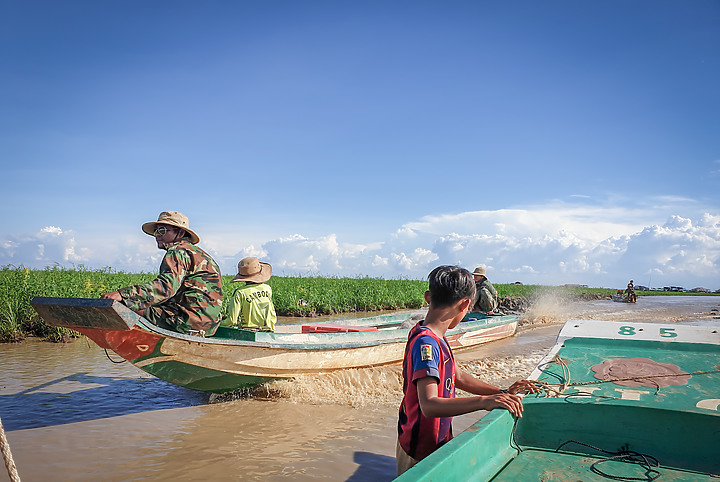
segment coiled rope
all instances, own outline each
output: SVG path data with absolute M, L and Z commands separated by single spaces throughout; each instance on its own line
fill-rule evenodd
M 617 378 L 601 379 L 582 382 L 571 382 L 570 379 L 569 369 L 565 361 L 560 357 L 555 354 L 555 357 L 543 366 L 556 363 L 561 367 L 562 375 L 550 373 L 546 373 L 560 380 L 560 383 L 553 383 L 534 381 L 535 385 L 542 390 L 546 392 L 546 396 L 551 396 L 558 397 L 564 394 L 565 390 L 570 387 L 577 387 L 605 383 L 612 382 L 629 381 L 648 380 L 652 381 L 657 378 L 678 377 L 678 373 L 664 374 L 639 375 Z M 577 393 L 566 394 L 566 398 L 577 396 L 583 396 L 614 399 L 617 397 L 600 396 L 578 391 Z M 720 373 L 720 369 L 708 370 L 682 373 L 684 375 L 699 375 L 716 373 Z M 657 386 L 656 393 L 659 392 L 660 386 L 656 383 Z M 540 370 L 545 373 L 543 369 Z
M 12 456 L 8 440 L 7 440 L 2 422 L 0 418 L 0 447 L 5 464 L 6 468 L 7 468 L 9 477 L 12 482 L 20 482 L 20 478 L 15 464 Z

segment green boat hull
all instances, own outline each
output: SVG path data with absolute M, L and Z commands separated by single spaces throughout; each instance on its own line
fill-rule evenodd
M 141 366 L 144 371 L 158 378 L 183 387 L 205 392 L 222 393 L 254 386 L 271 380 L 274 378 L 249 375 L 236 374 L 177 361 L 171 360 L 158 363 L 152 363 Z

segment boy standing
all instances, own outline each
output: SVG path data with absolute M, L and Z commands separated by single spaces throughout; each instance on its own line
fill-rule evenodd
M 424 294 L 429 306 L 427 316 L 410 331 L 406 347 L 403 365 L 403 388 L 404 396 L 400 407 L 398 426 L 398 442 L 396 450 L 397 475 L 401 474 L 452 438 L 451 417 L 478 410 L 507 409 L 515 416 L 520 417 L 523 409 L 521 399 L 516 393 L 520 391 L 538 391 L 531 381 L 523 380 L 516 382 L 507 390 L 501 390 L 478 379 L 456 367 L 453 355 L 445 337 L 446 331 L 457 326 L 475 300 L 475 285 L 472 275 L 465 269 L 455 266 L 439 266 L 429 274 L 429 290 Z M 455 387 L 476 395 L 472 397 L 455 398 Z

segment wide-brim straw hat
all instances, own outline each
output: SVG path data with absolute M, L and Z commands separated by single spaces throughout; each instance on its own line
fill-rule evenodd
M 472 273 L 472 275 L 485 276 L 486 276 L 486 269 L 483 267 L 477 267 Z
M 142 226 L 142 231 L 149 235 L 154 236 L 154 232 L 158 224 L 168 225 L 180 228 L 184 230 L 189 235 L 189 239 L 192 244 L 197 244 L 200 238 L 196 233 L 189 228 L 189 221 L 187 217 L 181 213 L 176 211 L 164 211 L 160 213 L 157 221 L 144 223 Z
M 247 257 L 238 262 L 238 274 L 230 281 L 233 282 L 248 281 L 258 283 L 263 283 L 269 280 L 272 274 L 272 266 L 267 263 L 261 262 L 255 257 Z

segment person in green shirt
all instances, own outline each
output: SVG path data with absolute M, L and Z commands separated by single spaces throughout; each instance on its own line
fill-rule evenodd
M 277 318 L 272 298 L 272 288 L 266 283 L 272 275 L 272 268 L 270 264 L 261 262 L 255 257 L 248 257 L 241 260 L 238 264 L 238 273 L 230 282 L 244 282 L 244 285 L 235 290 L 229 302 L 228 309 L 228 316 L 223 322 L 223 326 L 235 326 L 263 331 L 274 331 Z

